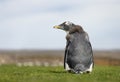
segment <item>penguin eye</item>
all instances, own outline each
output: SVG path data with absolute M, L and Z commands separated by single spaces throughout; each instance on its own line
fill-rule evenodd
M 67 26 L 63 23 L 64 24 L 61 24 L 59 25 L 64 27 Z
M 68 25 L 64 24 L 63 27 L 64 25 L 64 27 Z

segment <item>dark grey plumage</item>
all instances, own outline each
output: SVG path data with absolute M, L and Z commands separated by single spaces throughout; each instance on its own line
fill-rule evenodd
M 94 65 L 93 58 L 93 54 L 91 44 L 89 40 L 88 34 L 85 32 L 81 26 L 73 24 L 73 23 L 66 21 L 68 22 L 65 22 L 59 25 L 53 27 L 56 28 L 61 29 L 66 31 L 67 33 L 66 39 L 67 41 L 65 52 L 64 61 L 64 68 L 69 71 L 71 71 L 75 73 L 91 72 L 92 71 L 93 63 Z

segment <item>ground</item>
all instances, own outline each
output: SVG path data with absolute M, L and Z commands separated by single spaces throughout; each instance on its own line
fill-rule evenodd
M 55 67 L 51 67 L 35 66 L 28 67 L 30 66 L 23 66 L 19 67 L 15 65 L 1 65 L 0 68 L 0 82 L 120 82 L 120 66 L 95 66 L 93 72 L 90 74 L 74 74 L 66 72 L 63 68 L 64 67 L 58 67 L 60 66 Z

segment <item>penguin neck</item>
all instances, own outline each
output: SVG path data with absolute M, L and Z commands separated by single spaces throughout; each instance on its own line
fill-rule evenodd
M 68 41 L 70 39 L 70 35 L 69 31 L 66 31 L 66 40 Z
M 67 36 L 69 33 L 69 31 L 66 31 Z

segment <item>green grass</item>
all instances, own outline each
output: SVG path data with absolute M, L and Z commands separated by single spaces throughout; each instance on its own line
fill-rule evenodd
M 64 71 L 63 67 L 41 67 L 37 66 L 29 67 L 20 67 L 13 65 L 4 65 L 0 66 L 0 82 L 120 82 L 120 66 L 95 66 L 93 72 L 90 74 L 74 74 L 68 73 L 65 71 Z

